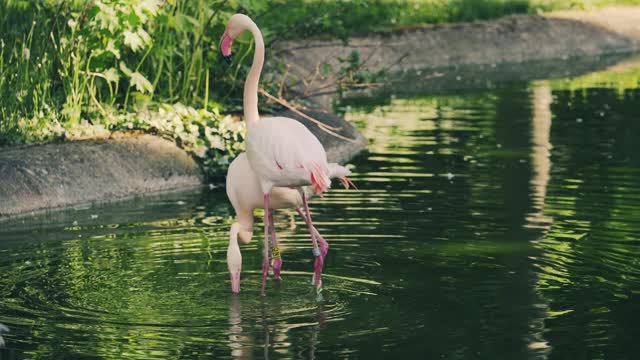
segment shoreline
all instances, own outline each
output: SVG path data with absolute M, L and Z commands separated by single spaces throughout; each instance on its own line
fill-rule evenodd
M 522 65 L 529 63 L 547 63 L 553 73 L 567 72 L 569 76 L 580 75 L 567 60 L 583 59 L 582 63 L 592 63 L 582 67 L 585 71 L 598 70 L 598 60 L 594 62 L 591 58 L 616 55 L 621 58 L 640 51 L 640 29 L 636 24 L 640 23 L 640 7 L 611 7 L 587 11 L 569 11 L 553 12 L 542 15 L 513 15 L 494 20 L 418 27 L 379 34 L 355 37 L 346 44 L 336 40 L 291 41 L 282 43 L 275 51 L 276 55 L 283 58 L 291 73 L 288 83 L 294 94 L 302 94 L 320 108 L 330 108 L 331 97 L 326 94 L 337 90 L 336 84 L 343 66 L 340 59 L 347 59 L 355 51 L 360 55 L 360 70 L 374 73 L 382 70 L 391 78 L 401 78 L 406 74 L 425 73 L 412 80 L 425 82 L 422 89 L 428 89 L 430 83 L 435 83 L 434 89 L 441 88 L 442 81 L 434 81 L 428 70 L 467 68 L 471 69 L 483 78 L 501 77 L 505 80 L 526 78 L 528 67 Z M 506 75 L 497 72 L 501 68 L 509 69 Z M 328 69 L 322 75 L 318 69 Z M 616 22 L 608 22 L 614 16 Z M 546 72 L 543 67 L 538 73 Z
M 100 140 L 82 140 L 4 148 L 0 155 L 0 221 L 18 216 L 36 215 L 43 212 L 77 206 L 86 206 L 95 202 L 115 201 L 153 194 L 197 188 L 206 185 L 207 181 L 200 167 L 192 157 L 171 141 L 150 134 L 140 134 Z M 324 145 L 330 162 L 344 162 L 356 155 L 364 148 L 366 140 L 353 126 L 338 116 L 320 112 L 310 112 L 309 115 L 331 126 L 338 127 L 340 136 L 351 138 L 356 142 L 347 142 L 320 130 L 318 126 L 296 114 L 289 112 L 284 112 L 279 115 L 295 118 L 307 126 Z
M 360 52 L 364 70 L 375 71 L 385 68 L 399 80 L 380 91 L 416 93 L 455 90 L 461 87 L 482 87 L 491 82 L 535 79 L 556 74 L 574 76 L 617 64 L 625 59 L 625 54 L 640 51 L 640 29 L 635 24 L 640 23 L 640 7 L 619 7 L 585 11 L 569 11 L 539 15 L 516 15 L 488 21 L 422 27 L 353 38 L 347 46 L 338 41 L 318 40 L 287 42 L 273 52 L 285 59 L 299 80 L 317 74 L 319 67 L 328 64 L 332 69 L 327 76 L 316 78 L 304 88 L 293 86 L 294 91 L 312 93 L 314 88 L 326 90 L 335 84 L 340 65 L 338 58 L 345 58 L 354 50 Z M 3 148 L 0 158 L 0 219 L 54 209 L 202 186 L 207 182 L 197 163 L 173 142 L 149 134 L 106 140 L 87 140 Z M 312 117 L 338 129 L 337 133 L 354 141 L 342 140 L 323 131 L 311 121 L 288 110 L 277 114 L 294 118 L 306 125 L 324 145 L 330 162 L 346 162 L 364 149 L 367 141 L 351 124 L 330 112 L 310 110 L 306 112 Z M 333 95 L 324 95 L 310 98 L 320 109 L 329 109 Z M 348 92 L 348 96 L 376 95 L 374 90 L 369 92 Z M 621 20 L 611 24 L 606 20 L 612 16 L 619 16 Z M 524 66 L 525 62 L 538 62 L 539 67 Z M 576 63 L 567 59 L 583 57 Z

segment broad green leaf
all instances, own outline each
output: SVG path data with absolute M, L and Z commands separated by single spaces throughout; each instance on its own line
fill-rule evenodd
M 141 9 L 153 15 L 157 14 L 161 4 L 160 1 L 156 0 L 143 0 L 139 5 Z
M 142 93 L 148 92 L 152 92 L 153 91 L 153 87 L 151 83 L 140 73 L 138 72 L 134 72 L 134 73 L 130 75 L 131 82 L 130 86 L 135 86 L 136 89 Z
M 108 44 L 107 42 L 106 50 L 107 52 L 111 52 L 119 61 L 120 58 L 120 50 L 115 47 L 115 43 L 113 39 L 109 39 Z
M 124 41 L 125 45 L 129 46 L 134 52 L 141 48 L 143 45 L 143 40 L 138 33 L 135 33 L 128 30 L 127 30 L 123 32 L 124 36 Z
M 122 72 L 129 77 L 131 77 L 132 73 L 132 72 L 126 65 L 123 61 L 119 63 L 119 67 Z
M 105 4 L 100 1 L 97 1 L 96 4 L 100 11 L 96 15 L 96 20 L 100 25 L 100 29 L 107 29 L 113 33 L 115 29 L 119 26 L 119 21 L 113 8 Z
M 119 75 L 116 69 L 114 68 L 109 68 L 109 69 L 105 71 L 102 73 L 106 81 L 107 80 L 109 82 L 114 83 L 118 82 L 119 78 Z
M 140 28 L 138 28 L 136 33 L 142 40 L 145 46 L 147 46 L 151 44 L 152 40 L 150 36 L 144 29 Z
M 195 29 L 199 27 L 199 23 L 198 20 L 190 16 L 183 14 L 179 13 L 175 15 L 176 25 L 178 29 L 186 32 L 190 32 L 195 30 Z

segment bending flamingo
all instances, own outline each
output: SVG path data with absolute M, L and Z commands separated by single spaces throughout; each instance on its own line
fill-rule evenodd
M 268 249 L 270 202 L 270 194 L 274 186 L 283 187 L 296 187 L 300 194 L 307 220 L 312 226 L 306 194 L 301 186 L 312 185 L 316 193 L 321 194 L 330 188 L 329 168 L 324 148 L 317 138 L 303 125 L 295 120 L 283 117 L 259 118 L 258 107 L 258 84 L 264 60 L 264 42 L 259 28 L 248 16 L 236 14 L 231 17 L 220 42 L 220 50 L 226 61 L 231 62 L 231 51 L 233 40 L 245 31 L 251 32 L 255 42 L 255 51 L 252 65 L 245 83 L 243 100 L 245 121 L 247 122 L 247 132 L 246 141 L 247 157 L 257 177 L 263 197 L 265 243 L 261 294 L 264 296 L 268 266 Z M 317 237 L 312 234 L 315 275 L 315 284 L 319 287 L 323 261 Z M 277 237 L 273 236 L 272 239 L 277 249 Z
M 232 225 L 227 257 L 227 261 L 232 283 L 232 292 L 238 293 L 240 288 L 241 256 L 238 241 L 245 244 L 250 242 L 253 234 L 253 224 L 254 220 L 253 213 L 256 208 L 263 208 L 263 196 L 259 181 L 254 172 L 245 153 L 242 153 L 231 163 L 227 173 L 226 184 L 227 195 L 234 208 L 238 221 Z M 274 187 L 270 194 L 270 203 L 271 209 L 295 208 L 308 225 L 311 236 L 318 240 L 322 258 L 326 256 L 328 249 L 328 245 L 310 221 L 308 216 L 301 209 L 303 201 L 299 191 L 285 187 Z M 269 226 L 271 233 L 273 247 L 272 251 L 274 278 L 280 279 L 280 269 L 282 265 L 282 259 L 277 248 L 277 241 L 274 245 L 273 239 L 277 239 L 272 214 L 269 214 Z M 338 178 L 347 189 L 353 184 L 347 176 L 350 175 L 350 170 L 338 164 L 332 163 L 328 165 L 330 170 L 330 178 Z M 308 187 L 304 189 L 306 193 L 311 193 L 312 189 Z

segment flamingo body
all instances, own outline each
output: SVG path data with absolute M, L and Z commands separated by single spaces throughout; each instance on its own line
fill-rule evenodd
M 227 62 L 231 62 L 233 40 L 244 31 L 252 32 L 255 42 L 255 49 L 252 65 L 245 82 L 243 100 L 243 109 L 247 126 L 247 135 L 245 141 L 247 152 L 247 157 L 262 194 L 264 213 L 264 245 L 261 295 L 265 296 L 265 289 L 269 255 L 268 240 L 271 232 L 274 278 L 279 279 L 281 263 L 277 238 L 270 208 L 274 207 L 272 203 L 272 191 L 275 187 L 296 187 L 301 197 L 304 212 L 298 210 L 309 226 L 312 235 L 313 253 L 316 258 L 314 279 L 315 285 L 319 287 L 324 258 L 328 248 L 325 240 L 321 238 L 313 226 L 307 201 L 307 195 L 303 187 L 312 184 L 314 192 L 321 194 L 330 188 L 330 170 L 325 151 L 321 143 L 304 125 L 293 119 L 282 117 L 260 118 L 258 110 L 258 91 L 260 74 L 263 66 L 265 49 L 263 37 L 257 25 L 246 15 L 236 14 L 230 18 L 219 44 L 222 55 Z M 341 180 L 346 188 L 351 183 L 346 177 Z M 297 198 L 285 199 L 297 204 Z M 251 232 L 245 228 L 243 237 Z M 253 198 L 245 204 L 251 204 L 255 193 L 251 193 Z M 254 181 L 250 179 L 242 181 L 248 182 Z
M 253 226 L 254 220 L 253 213 L 256 208 L 263 208 L 263 195 L 258 178 L 253 170 L 247 157 L 246 153 L 241 153 L 230 165 L 227 173 L 226 184 L 226 189 L 228 197 L 237 215 L 237 220 L 241 225 L 239 236 L 239 241 L 245 244 L 251 241 L 253 231 Z M 282 209 L 299 208 L 303 205 L 301 196 L 297 190 L 285 187 L 274 187 L 271 192 L 271 207 L 275 209 Z
M 240 269 L 241 265 L 232 265 L 232 262 L 242 261 L 236 241 L 246 244 L 252 240 L 254 219 L 254 209 L 263 208 L 263 195 L 259 181 L 245 153 L 241 153 L 230 165 L 227 173 L 226 184 L 226 191 L 229 199 L 236 213 L 237 219 L 237 229 L 232 226 L 229 248 L 227 254 L 227 260 L 232 282 L 232 291 L 236 293 L 233 275 L 235 269 Z M 298 190 L 287 187 L 273 187 L 270 194 L 271 208 L 276 209 L 300 209 L 304 204 L 303 198 Z M 349 169 L 336 163 L 328 163 L 329 178 L 338 178 L 347 188 L 349 184 L 347 176 L 351 173 Z M 318 234 L 316 229 L 309 223 L 312 236 L 317 236 L 321 243 L 322 255 L 326 256 L 328 246 L 323 238 Z M 311 187 L 305 187 L 304 191 L 307 195 L 312 193 Z M 236 230 L 238 235 L 233 236 Z M 236 288 L 239 290 L 239 283 Z M 237 254 L 232 256 L 229 254 Z
M 317 193 L 327 191 L 330 186 L 329 171 L 325 150 L 317 138 L 302 124 L 296 120 L 284 117 L 261 118 L 258 122 L 249 124 L 247 131 L 246 142 L 247 156 L 259 180 L 263 192 L 268 193 L 273 186 L 295 187 L 300 186 L 313 185 Z

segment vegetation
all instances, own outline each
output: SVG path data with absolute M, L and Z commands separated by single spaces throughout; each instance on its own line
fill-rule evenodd
M 325 35 L 345 40 L 354 33 L 389 30 L 405 26 L 492 18 L 508 14 L 564 8 L 636 3 L 640 0 L 582 0 L 569 2 L 553 0 L 354 0 L 279 0 L 275 1 L 231 0 L 208 1 L 204 0 L 42 0 L 37 2 L 25 0 L 0 1 L 0 145 L 10 143 L 31 143 L 104 134 L 114 130 L 138 129 L 162 134 L 175 140 L 205 164 L 224 165 L 227 159 L 241 150 L 243 129 L 220 114 L 239 111 L 242 85 L 249 61 L 245 61 L 252 50 L 249 36 L 236 41 L 236 63 L 230 67 L 223 65 L 217 51 L 217 42 L 230 15 L 236 12 L 246 13 L 259 22 L 269 48 L 282 39 Z M 349 78 L 346 85 L 359 81 L 356 53 L 353 59 L 344 59 L 344 72 Z M 277 83 L 266 78 L 264 84 L 266 90 L 276 90 Z
M 400 28 L 420 25 L 485 20 L 513 14 L 536 13 L 542 11 L 573 9 L 586 9 L 611 5 L 640 5 L 640 0 L 379 0 L 359 1 L 335 0 L 331 1 L 315 0 L 278 0 L 276 1 L 253 1 L 262 5 L 253 9 L 254 14 L 264 14 L 260 19 L 261 26 L 268 28 L 269 34 L 278 34 L 276 39 L 316 36 L 322 34 L 346 40 L 351 34 L 394 30 Z
M 174 139 L 205 164 L 223 164 L 241 148 L 242 127 L 232 125 L 233 121 L 220 115 L 221 106 L 214 101 L 227 92 L 229 82 L 221 81 L 210 87 L 210 77 L 224 78 L 226 69 L 218 66 L 215 37 L 223 32 L 223 22 L 208 23 L 220 13 L 221 4 L 211 6 L 208 1 L 162 1 L 156 0 L 73 1 L 51 0 L 42 2 L 20 1 L 0 2 L 0 118 L 0 143 L 38 142 L 64 138 L 85 137 L 119 129 L 137 129 L 159 133 Z

